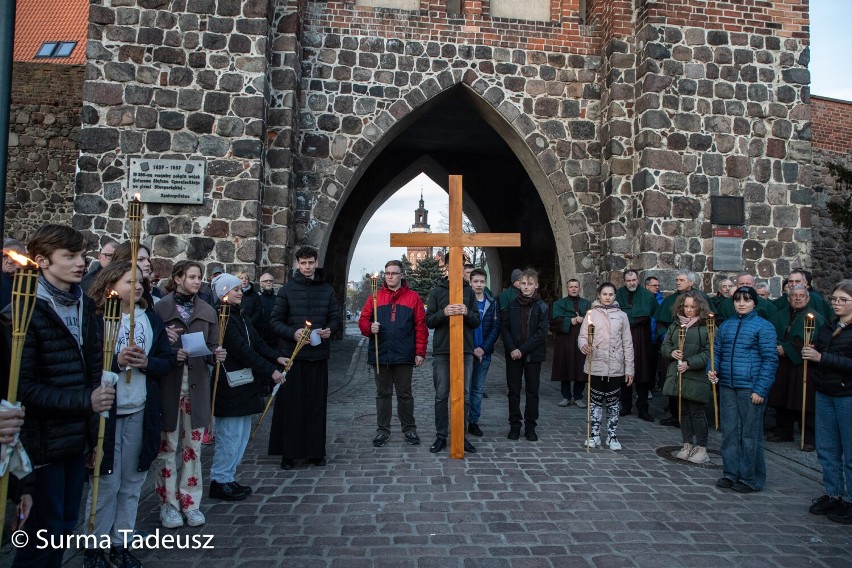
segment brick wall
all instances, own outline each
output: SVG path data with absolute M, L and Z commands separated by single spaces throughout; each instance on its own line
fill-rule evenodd
M 16 62 L 13 67 L 12 95 L 7 180 L 6 215 L 6 235 L 26 240 L 35 228 L 46 222 L 70 222 L 72 215 L 75 167 L 78 151 L 77 143 L 80 127 L 80 109 L 82 98 L 83 66 L 59 65 L 44 63 Z
M 645 6 L 639 15 L 638 30 L 646 23 L 701 27 L 708 30 L 724 30 L 730 32 L 740 32 L 800 39 L 806 44 L 809 38 L 809 0 L 653 0 L 637 0 Z
M 838 100 L 816 96 L 811 96 L 813 143 L 814 147 L 826 151 L 847 155 L 852 154 L 852 102 Z

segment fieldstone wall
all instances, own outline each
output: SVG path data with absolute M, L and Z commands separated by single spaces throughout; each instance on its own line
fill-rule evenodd
M 257 0 L 97 0 L 92 4 L 74 224 L 94 235 L 123 235 L 127 159 L 131 156 L 205 158 L 208 162 L 207 195 L 201 207 L 147 205 L 145 238 L 167 265 L 181 257 L 223 262 L 232 270 L 270 262 L 283 272 L 294 245 L 315 244 L 324 256 L 335 221 L 362 173 L 395 134 L 413 122 L 427 104 L 451 89 L 468 89 L 485 121 L 495 126 L 525 166 L 548 213 L 563 277 L 579 275 L 585 287 L 603 278 L 614 278 L 628 265 L 657 273 L 667 288 L 677 267 L 700 272 L 709 286 L 713 268 L 709 195 L 745 196 L 747 221 L 743 266 L 778 285 L 791 266 L 810 262 L 811 147 L 806 0 L 791 0 L 782 6 L 750 5 L 729 18 L 741 3 L 721 0 L 697 15 L 689 0 L 635 4 L 629 0 L 589 1 L 584 25 L 580 25 L 579 0 L 553 2 L 548 23 L 492 17 L 489 0 L 457 2 L 448 14 L 446 0 L 421 0 L 414 11 L 358 6 L 353 1 Z
M 42 63 L 17 62 L 13 65 L 7 180 L 5 235 L 26 241 L 35 229 L 47 222 L 69 223 L 72 217 L 75 167 L 79 150 L 77 144 L 80 125 L 80 108 L 82 96 L 83 67 Z
M 261 219 L 263 154 L 265 150 L 267 73 L 269 61 L 270 3 L 265 0 L 95 0 L 91 7 L 80 143 L 83 154 L 79 161 L 74 227 L 94 235 L 106 233 L 121 238 L 125 235 L 127 165 L 130 157 L 207 159 L 207 174 L 204 204 L 197 206 L 147 204 L 144 208 L 143 239 L 159 262 L 155 269 L 168 274 L 173 261 L 186 258 L 224 263 L 229 270 L 252 269 L 261 262 Z
M 849 196 L 848 190 L 844 193 L 837 186 L 826 165 L 833 162 L 852 170 L 852 103 L 815 96 L 811 100 L 813 112 L 814 149 L 813 158 L 813 188 L 814 204 L 812 213 L 813 235 L 812 268 L 815 286 L 825 292 L 829 292 L 835 283 L 844 278 L 852 277 L 852 239 L 847 238 L 844 230 L 835 226 L 828 213 L 826 206 L 830 201 L 839 201 Z
M 713 267 L 709 195 L 745 196 L 746 234 L 743 246 L 744 269 L 770 281 L 775 292 L 792 266 L 801 265 L 809 258 L 811 238 L 809 207 L 812 201 L 810 186 L 811 140 L 808 61 L 809 51 L 803 41 L 753 33 L 648 25 L 639 34 L 635 118 L 638 169 L 632 188 L 640 200 L 638 206 L 640 253 L 636 267 L 642 269 L 689 269 L 704 275 L 708 291 Z

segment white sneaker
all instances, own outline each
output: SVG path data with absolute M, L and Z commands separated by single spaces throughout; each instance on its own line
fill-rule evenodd
M 562 407 L 566 407 L 570 405 L 571 403 L 570 399 L 564 398 L 559 401 L 558 406 Z
M 581 398 L 582 399 L 578 399 L 575 401 L 575 405 L 580 408 L 586 408 L 587 405 L 585 401 Z
M 675 453 L 674 456 L 677 459 L 683 460 L 687 460 L 693 450 L 693 447 L 691 443 L 684 443 L 682 449 Z
M 589 438 L 585 441 L 584 446 L 587 447 L 592 448 L 601 447 L 601 441 L 599 436 L 594 436 Z
M 622 446 L 619 442 L 615 436 L 607 437 L 607 444 L 612 451 L 618 451 L 622 450 Z
M 169 504 L 162 504 L 160 512 L 160 520 L 162 527 L 171 529 L 183 527 L 184 522 L 180 512 L 173 506 Z
M 689 462 L 697 464 L 702 464 L 706 463 L 710 461 L 705 447 L 695 446 L 687 458 Z
M 205 517 L 201 511 L 197 509 L 189 510 L 184 512 L 187 520 L 187 524 L 192 527 L 196 527 L 204 525 L 206 521 Z

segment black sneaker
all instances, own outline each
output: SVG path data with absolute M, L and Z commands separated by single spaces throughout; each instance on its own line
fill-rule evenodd
M 730 488 L 734 485 L 734 481 L 728 478 L 724 477 L 722 477 L 716 481 L 716 485 L 717 487 L 726 489 Z
M 835 512 L 827 514 L 827 518 L 832 521 L 843 524 L 852 524 L 852 503 L 848 503 L 844 502 L 840 508 Z
M 510 425 L 510 430 L 507 436 L 508 439 L 513 440 L 518 440 L 520 437 L 520 426 L 518 425 L 512 425 L 511 427 Z
M 432 453 L 437 453 L 441 451 L 445 448 L 447 444 L 447 440 L 445 438 L 437 437 L 435 441 L 432 445 L 429 450 Z
M 464 451 L 468 453 L 476 453 L 477 451 L 475 447 L 465 438 L 464 441 Z
M 731 488 L 735 491 L 741 493 L 746 494 L 754 492 L 758 490 L 744 483 L 738 481 L 733 484 Z
M 383 447 L 388 442 L 389 438 L 388 434 L 381 432 L 377 433 L 372 442 L 372 445 L 377 448 Z
M 473 435 L 479 437 L 483 436 L 483 433 L 477 423 L 470 423 L 468 426 L 468 432 Z
M 142 568 L 142 563 L 125 548 L 123 547 L 113 547 L 110 549 L 109 562 L 116 568 Z
M 420 445 L 421 441 L 416 431 L 410 431 L 406 433 L 405 432 L 404 436 L 408 444 L 413 446 Z
M 809 507 L 809 513 L 816 515 L 826 515 L 834 512 L 842 508 L 843 502 L 841 497 L 831 497 L 827 495 L 824 495 L 812 501 L 813 504 Z
M 87 549 L 84 554 L 84 568 L 110 568 L 104 555 L 104 551 L 100 549 Z
M 525 432 L 525 436 L 528 441 L 533 442 L 538 441 L 538 438 L 539 439 L 535 430 L 535 428 L 526 428 Z

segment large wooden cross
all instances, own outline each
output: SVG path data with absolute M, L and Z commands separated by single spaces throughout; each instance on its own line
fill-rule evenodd
M 520 233 L 464 233 L 463 228 L 462 187 L 462 176 L 454 175 L 449 177 L 449 233 L 391 233 L 389 245 L 397 247 L 409 247 L 420 246 L 449 248 L 450 265 L 448 266 L 449 290 L 449 304 L 463 304 L 463 247 L 516 247 L 521 245 Z M 464 458 L 464 324 L 462 315 L 450 315 L 450 458 Z

